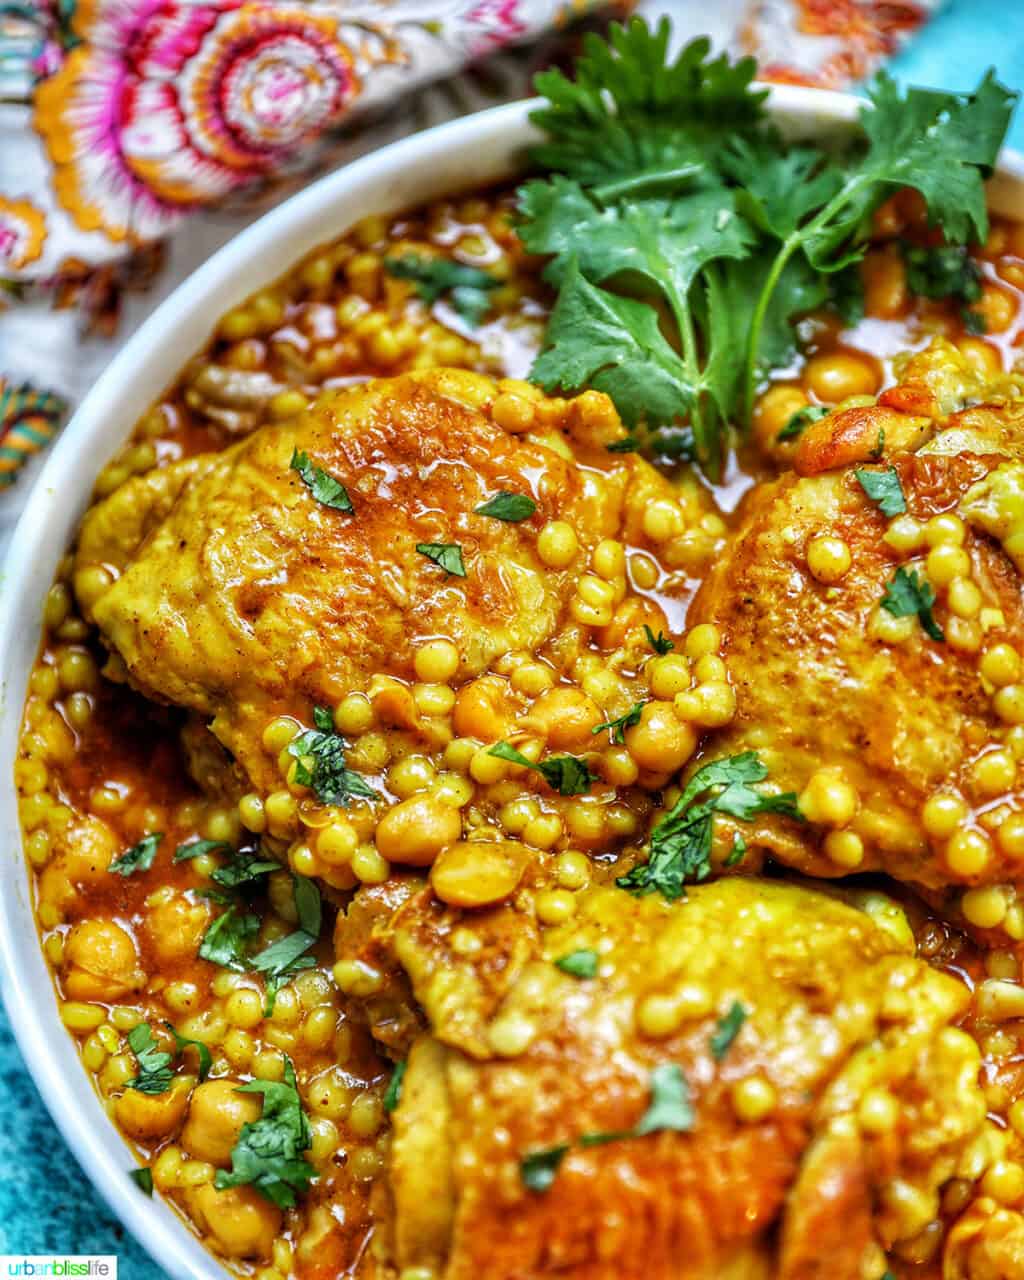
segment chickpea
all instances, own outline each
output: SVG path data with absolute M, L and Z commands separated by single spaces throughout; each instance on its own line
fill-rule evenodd
M 193 1093 L 186 1121 L 181 1134 L 181 1144 L 192 1157 L 226 1168 L 230 1166 L 231 1154 L 244 1124 L 255 1122 L 261 1114 L 262 1106 L 259 1095 L 238 1092 L 239 1081 L 228 1078 L 219 1078 L 199 1085 Z
M 147 1143 L 167 1136 L 176 1130 L 186 1111 L 193 1079 L 186 1076 L 179 1076 L 172 1080 L 170 1087 L 161 1094 L 148 1094 L 129 1088 L 116 1098 L 114 1106 L 117 1123 L 130 1137 L 138 1141 Z
M 836 404 L 850 396 L 859 395 L 873 395 L 879 390 L 880 378 L 876 365 L 868 356 L 853 352 L 835 351 L 814 356 L 808 362 L 804 372 L 805 385 L 820 401 L 830 404 Z
M 194 957 L 211 918 L 210 908 L 205 901 L 190 902 L 185 896 L 176 895 L 156 905 L 149 910 L 143 926 L 149 944 L 157 960 L 164 964 L 179 962 Z
M 198 1187 L 185 1189 L 185 1198 L 192 1215 L 212 1238 L 216 1250 L 228 1257 L 267 1260 L 271 1257 L 275 1240 L 281 1234 L 282 1212 L 249 1186 L 217 1190 L 211 1182 Z
M 674 774 L 690 757 L 697 746 L 697 734 L 693 728 L 679 719 L 671 702 L 651 701 L 642 708 L 640 722 L 625 732 L 626 748 L 640 767 L 662 774 Z
M 495 742 L 507 736 L 512 726 L 512 719 L 508 701 L 509 689 L 505 678 L 495 675 L 487 675 L 473 681 L 459 690 L 456 700 L 453 715 L 453 725 L 456 735 L 473 738 L 485 742 Z
M 462 819 L 457 808 L 445 804 L 429 794 L 417 794 L 401 802 L 388 811 L 377 826 L 375 841 L 380 854 L 389 861 L 416 866 L 429 866 L 441 851 L 459 839 L 462 829 Z
M 430 878 L 435 893 L 443 901 L 454 906 L 468 908 L 489 906 L 508 898 L 517 888 L 532 857 L 529 849 L 516 841 L 460 841 L 444 851 L 433 865 Z
M 982 296 L 972 309 L 981 314 L 985 321 L 985 328 L 987 333 L 1001 333 L 1008 329 L 1016 317 L 1017 306 L 1014 294 L 991 283 L 983 285 Z
M 807 396 L 801 388 L 789 383 L 777 383 L 766 390 L 757 401 L 753 414 L 753 425 L 756 438 L 762 449 L 769 450 L 777 443 L 779 432 L 783 430 L 795 414 L 808 405 Z
M 896 246 L 886 246 L 880 249 L 870 250 L 861 263 L 861 274 L 864 291 L 865 312 L 868 316 L 890 319 L 898 318 L 906 311 L 908 299 L 906 273 L 903 260 Z
M 76 1000 L 116 1000 L 144 985 L 145 975 L 139 965 L 134 941 L 127 931 L 110 919 L 85 920 L 72 928 L 67 937 L 64 950 L 64 984 L 67 995 Z
M 592 740 L 592 729 L 602 722 L 603 717 L 600 709 L 592 699 L 578 689 L 567 686 L 559 686 L 545 692 L 534 702 L 530 712 L 530 720 L 542 724 L 546 733 L 548 746 L 555 750 L 576 750 L 586 747 Z

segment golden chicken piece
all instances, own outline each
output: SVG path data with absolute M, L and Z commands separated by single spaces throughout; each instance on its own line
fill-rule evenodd
M 1019 878 L 1024 867 L 1024 794 L 1018 777 L 1024 719 L 1022 570 L 1024 563 L 1024 464 L 1014 457 L 1024 410 L 1015 404 L 971 408 L 944 420 L 916 452 L 902 450 L 856 465 L 868 440 L 890 439 L 888 409 L 876 406 L 836 413 L 808 430 L 793 472 L 754 491 L 729 552 L 714 567 L 695 599 L 689 620 L 717 625 L 737 702 L 736 718 L 710 743 L 710 758 L 756 750 L 779 790 L 796 792 L 809 826 L 778 815 L 763 816 L 742 832 L 748 843 L 813 876 L 835 876 L 876 869 L 928 888 L 990 884 Z
M 508 390 L 509 385 L 466 371 L 431 370 L 324 394 L 298 418 L 260 429 L 224 451 L 130 481 L 89 513 L 83 526 L 74 575 L 80 601 L 141 692 L 212 718 L 212 730 L 262 792 L 281 785 L 275 760 L 261 745 L 262 730 L 277 715 L 293 715 L 308 724 L 311 704 L 335 705 L 353 690 L 384 695 L 378 714 L 386 722 L 415 728 L 419 718 L 408 689 L 379 685 L 388 676 L 411 676 L 415 646 L 431 636 L 449 637 L 460 651 L 460 680 L 479 674 L 498 654 L 535 650 L 554 633 L 589 547 L 624 529 L 627 491 L 636 485 L 666 492 L 666 482 L 641 460 L 604 448 L 622 432 L 610 400 L 594 392 L 568 402 Z M 537 540 L 547 521 L 570 521 L 581 549 L 556 568 L 540 559 Z M 502 519 L 475 510 L 504 490 L 527 496 L 537 507 L 524 518 Z M 570 435 L 578 455 L 604 474 L 600 492 L 576 462 L 561 432 Z
M 686 902 L 634 897 L 611 887 L 584 890 L 572 921 L 539 933 L 525 904 L 480 914 L 453 912 L 424 892 L 404 903 L 391 922 L 393 942 L 431 1029 L 410 1051 L 394 1121 L 390 1176 L 389 1243 L 397 1268 L 427 1268 L 441 1280 L 540 1280 L 548 1275 L 573 1280 L 861 1279 L 885 1269 L 882 1250 L 916 1235 L 939 1214 L 939 1193 L 981 1139 L 986 1111 L 975 1041 L 952 1025 L 970 1001 L 966 986 L 915 959 L 908 928 L 890 930 L 840 899 L 779 882 L 731 878 L 694 888 Z

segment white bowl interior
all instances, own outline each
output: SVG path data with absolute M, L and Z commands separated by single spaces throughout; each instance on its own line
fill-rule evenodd
M 222 1280 L 224 1270 L 161 1199 L 146 1200 L 125 1175 L 133 1160 L 97 1098 L 71 1039 L 59 1020 L 52 982 L 39 945 L 22 851 L 12 771 L 27 680 L 39 648 L 43 600 L 88 500 L 96 474 L 143 413 L 208 339 L 218 317 L 258 288 L 276 279 L 315 245 L 334 239 L 366 214 L 397 211 L 435 198 L 511 177 L 533 132 L 527 118 L 531 103 L 517 103 L 448 124 L 393 145 L 323 179 L 264 217 L 217 253 L 158 308 L 97 381 L 54 448 L 34 488 L 13 539 L 0 584 L 0 835 L 5 856 L 0 863 L 0 980 L 3 996 L 20 1048 L 54 1120 L 93 1183 L 126 1226 L 174 1280 Z M 773 89 L 769 108 L 788 135 L 840 139 L 849 134 L 861 103 L 845 95 L 785 86 Z M 1024 162 L 1009 154 L 992 186 L 993 204 L 1002 212 L 1024 216 Z

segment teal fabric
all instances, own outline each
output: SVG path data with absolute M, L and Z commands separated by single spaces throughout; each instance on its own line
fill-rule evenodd
M 28 1077 L 0 1010 L 0 1252 L 44 1253 L 53 1250 L 81 1253 L 118 1253 L 122 1280 L 165 1280 L 164 1272 L 146 1259 L 90 1188 L 76 1162 L 57 1135 Z M 986 67 L 994 64 L 1003 82 L 1013 88 L 1024 88 L 1024 9 L 1006 0 L 954 0 L 890 65 L 900 81 L 961 89 L 972 87 Z M 1024 151 L 1024 109 L 1015 120 L 1010 143 Z

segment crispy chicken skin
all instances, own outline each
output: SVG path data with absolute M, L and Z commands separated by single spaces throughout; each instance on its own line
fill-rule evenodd
M 462 655 L 461 679 L 480 673 L 497 656 L 513 650 L 534 650 L 552 635 L 575 580 L 574 569 L 545 569 L 536 555 L 537 531 L 552 517 L 572 521 L 585 548 L 623 530 L 626 491 L 637 484 L 659 493 L 667 483 L 635 456 L 609 454 L 603 445 L 622 431 L 609 401 L 593 392 L 573 402 L 552 401 L 541 432 L 527 438 L 498 426 L 491 411 L 500 389 L 491 378 L 459 370 L 431 370 L 324 394 L 300 418 L 261 429 L 224 451 L 135 480 L 92 509 L 84 523 L 76 565 L 76 581 L 97 581 L 87 570 L 103 565 L 112 583 L 82 602 L 142 692 L 203 714 L 258 788 L 274 784 L 272 765 L 260 750 L 261 729 L 278 713 L 308 718 L 311 703 L 334 703 L 383 674 L 410 675 L 415 645 L 433 634 L 451 637 Z M 296 450 L 347 487 L 355 512 L 349 515 L 317 502 L 290 463 Z M 501 490 L 531 493 L 539 507 L 521 524 L 475 514 L 475 508 Z M 572 433 L 578 454 L 590 451 L 609 484 L 595 500 L 584 472 L 566 458 L 559 431 Z M 426 543 L 458 543 L 461 547 L 467 576 L 451 576 L 415 548 Z M 389 712 L 396 724 L 416 715 L 410 708 L 395 705 Z M 118 512 L 143 509 L 127 530 Z
M 427 1266 L 446 1280 L 537 1280 L 551 1274 L 578 1280 L 710 1280 L 714 1277 L 856 1280 L 906 1226 L 906 1202 L 915 1199 L 923 1227 L 938 1211 L 938 1193 L 979 1137 L 985 1114 L 975 1043 L 951 1026 L 970 999 L 965 986 L 915 960 L 902 939 L 843 901 L 796 886 L 750 878 L 700 886 L 674 905 L 601 887 L 583 892 L 574 922 L 542 933 L 524 917 L 508 959 L 501 999 L 495 1003 L 496 935 L 510 937 L 487 913 L 458 916 L 422 892 L 399 909 L 392 922 L 393 937 L 432 1032 L 413 1045 L 394 1121 L 391 1240 L 397 1267 Z M 694 1110 L 693 1131 L 617 1137 L 594 1146 L 580 1143 L 587 1134 L 628 1134 L 650 1105 L 650 1072 L 670 1062 L 682 1067 Z M 569 1145 L 549 1190 L 528 1190 L 519 1173 L 524 1156 L 564 1143 Z M 481 934 L 480 964 L 438 965 L 453 928 Z M 561 972 L 552 961 L 581 948 L 600 954 L 598 977 L 584 981 Z M 747 1015 L 733 1042 L 716 1056 L 711 1039 L 735 1001 Z M 871 1110 L 891 1109 L 891 1127 L 861 1121 Z
M 777 817 L 761 819 L 750 842 L 809 875 L 834 876 L 875 869 L 932 889 L 1003 881 L 1019 877 L 1022 863 L 1013 843 L 1000 841 L 997 822 L 956 845 L 957 834 L 972 829 L 971 809 L 1024 806 L 1009 738 L 1017 721 L 1013 693 L 1000 690 L 982 672 L 985 652 L 1000 643 L 1020 653 L 1024 639 L 1020 553 L 1014 538 L 1024 507 L 1024 466 L 1020 463 L 1021 408 L 1012 404 L 963 409 L 915 436 L 916 453 L 903 446 L 870 460 L 868 445 L 895 439 L 888 408 L 876 406 L 839 412 L 809 428 L 793 472 L 755 490 L 729 552 L 716 564 L 694 602 L 690 621 L 716 623 L 737 697 L 737 718 L 709 744 L 713 756 L 757 750 L 779 789 L 799 793 L 808 825 Z M 944 638 L 933 638 L 914 612 L 897 618 L 881 604 L 898 571 L 934 580 L 934 616 Z M 908 510 L 901 521 L 888 519 L 866 493 L 856 470 L 882 475 L 897 472 Z M 962 805 L 959 822 L 922 821 L 926 804 L 939 793 Z M 814 561 L 822 539 L 838 540 L 849 556 L 849 568 Z M 940 348 L 916 359 L 915 377 L 947 354 Z M 927 522 L 943 512 L 955 518 L 946 529 Z M 828 838 L 840 828 L 856 839 Z

